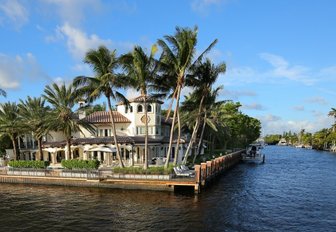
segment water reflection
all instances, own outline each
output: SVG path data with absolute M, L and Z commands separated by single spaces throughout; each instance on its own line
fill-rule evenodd
M 204 192 L 197 196 L 190 193 L 181 192 L 175 193 L 127 190 L 95 189 L 18 185 L 0 184 L 0 197 L 3 201 L 0 205 L 0 213 L 1 231 L 286 231 L 336 231 L 336 206 L 335 202 L 336 182 L 336 156 L 329 153 L 284 147 L 267 147 L 265 151 L 267 156 L 266 165 L 253 165 L 241 164 L 228 172 L 218 179 Z

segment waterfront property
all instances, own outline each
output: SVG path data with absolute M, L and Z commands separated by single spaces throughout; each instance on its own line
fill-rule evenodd
M 80 111 L 78 115 L 79 119 L 84 119 L 94 125 L 95 133 L 82 129 L 83 133 L 78 132 L 72 134 L 70 158 L 67 154 L 66 138 L 62 132 L 57 132 L 53 131 L 44 137 L 42 148 L 44 154 L 39 154 L 37 144 L 32 135 L 33 134 L 26 134 L 19 139 L 20 154 L 19 157 L 15 157 L 12 150 L 6 151 L 10 159 L 31 160 L 39 160 L 50 161 L 52 165 L 59 164 L 62 159 L 77 159 L 86 160 L 97 159 L 101 162 L 103 166 L 112 166 L 117 163 L 116 149 L 111 128 L 111 120 L 108 112 L 102 111 L 95 112 L 86 116 L 84 111 Z M 162 164 L 166 158 L 169 140 L 171 124 L 171 120 L 166 120 L 161 115 L 161 106 L 163 102 L 154 98 L 146 97 L 148 117 L 146 119 L 144 115 L 145 100 L 143 95 L 129 100 L 129 105 L 119 103 L 116 107 L 116 111 L 113 111 L 116 127 L 117 139 L 121 152 L 122 159 L 126 165 L 144 164 L 145 142 L 145 122 L 148 121 L 148 147 L 148 160 L 151 161 L 154 157 L 157 164 Z M 172 147 L 172 155 L 169 159 L 173 159 L 178 152 L 178 162 L 182 161 L 187 142 L 187 135 L 181 137 L 179 149 L 176 145 Z M 83 107 L 86 102 L 83 101 L 78 103 Z
M 193 176 L 183 177 L 179 177 L 173 174 L 166 175 L 136 174 L 121 174 L 115 173 L 110 169 L 88 170 L 84 170 L 36 169 L 29 169 L 9 168 L 7 167 L 0 169 L 0 183 L 51 185 L 68 186 L 83 187 L 133 189 L 171 191 L 181 187 L 186 188 L 190 188 L 196 193 L 200 193 L 201 189 L 208 185 L 214 178 L 238 163 L 241 159 L 241 153 L 245 150 L 241 150 L 233 153 L 218 157 L 209 161 L 202 163 L 199 165 L 195 165 L 195 171 Z

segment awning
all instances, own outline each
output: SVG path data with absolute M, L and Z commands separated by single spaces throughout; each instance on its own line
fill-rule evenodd
M 100 147 L 96 147 L 88 150 L 89 151 L 95 151 L 108 152 L 113 153 L 111 152 L 116 152 L 116 148 L 114 147 L 102 146 L 98 146 Z

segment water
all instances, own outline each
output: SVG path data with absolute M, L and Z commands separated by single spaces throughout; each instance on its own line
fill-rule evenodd
M 240 164 L 218 179 L 204 192 L 196 197 L 192 194 L 143 191 L 133 191 L 72 188 L 0 184 L 0 231 L 336 231 L 336 155 L 331 153 L 287 147 L 268 146 L 263 150 L 266 155 L 266 161 L 265 165 Z

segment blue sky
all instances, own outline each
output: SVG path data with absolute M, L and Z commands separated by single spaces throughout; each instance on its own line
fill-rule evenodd
M 208 56 L 216 63 L 224 61 L 227 65 L 227 72 L 219 78 L 217 85 L 225 85 L 220 98 L 242 102 L 242 112 L 262 120 L 263 134 L 280 133 L 287 130 L 298 131 L 302 129 L 311 132 L 331 126 L 333 119 L 327 116 L 331 107 L 336 107 L 334 101 L 336 94 L 334 87 L 336 83 L 336 31 L 335 27 L 336 17 L 336 1 L 288 0 L 275 1 L 263 0 L 183 0 L 160 1 L 148 0 L 144 1 L 128 0 L 109 1 L 102 0 L 0 0 L 0 87 L 8 92 L 7 98 L 0 97 L 0 102 L 24 99 L 28 96 L 40 96 L 45 86 L 53 82 L 69 82 L 78 75 L 88 75 L 92 72 L 82 61 L 86 51 L 103 44 L 121 54 L 130 51 L 135 44 L 148 48 L 165 35 L 173 34 L 176 26 L 191 27 L 197 25 L 199 29 L 197 50 L 201 51 L 216 38 L 220 41 Z M 135 96 L 134 91 L 129 90 L 126 95 Z M 183 93 L 188 93 L 189 89 L 185 89 Z

